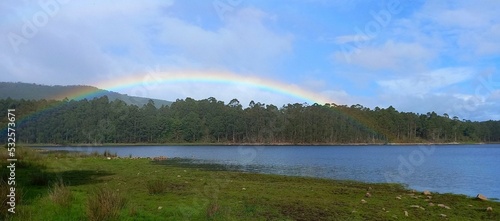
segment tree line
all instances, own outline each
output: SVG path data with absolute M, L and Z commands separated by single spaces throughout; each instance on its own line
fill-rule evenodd
M 125 143 L 229 143 L 314 144 L 367 143 L 410 143 L 433 142 L 500 142 L 500 121 L 492 121 L 474 122 L 432 112 L 425 114 L 397 111 L 394 107 L 369 109 L 360 105 L 312 104 L 289 104 L 279 107 L 274 105 L 251 101 L 245 109 L 236 98 L 226 104 L 212 97 L 200 101 L 189 98 L 177 100 L 170 105 L 157 108 L 152 100 L 142 106 L 130 105 L 120 100 L 110 101 L 107 96 L 86 100 L 48 100 L 0 99 L 0 110 L 15 108 L 18 121 L 16 127 L 17 142 L 25 143 L 78 144 Z M 4 110 L 0 115 L 1 129 L 7 126 L 7 114 Z M 7 131 L 3 129 L 0 138 L 6 140 Z

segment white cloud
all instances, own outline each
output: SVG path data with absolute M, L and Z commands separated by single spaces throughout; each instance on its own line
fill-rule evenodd
M 415 73 L 435 68 L 437 63 L 451 67 L 450 63 L 467 62 L 467 65 L 484 61 L 484 56 L 498 56 L 500 49 L 500 23 L 498 12 L 500 8 L 500 2 L 491 0 L 473 1 L 459 0 L 457 1 L 427 1 L 420 7 L 413 9 L 412 13 L 404 14 L 394 19 L 390 26 L 386 27 L 383 33 L 365 42 L 354 41 L 356 36 L 339 36 L 338 43 L 345 43 L 338 46 L 332 56 L 336 65 L 340 64 L 358 72 L 368 72 L 386 70 L 390 73 Z
M 270 17 L 262 11 L 252 8 L 243 8 L 236 13 L 227 17 L 225 25 L 215 30 L 209 30 L 186 22 L 175 18 L 167 18 L 162 22 L 160 40 L 165 44 L 174 48 L 177 53 L 194 61 L 208 66 L 222 66 L 231 67 L 254 72 L 264 71 L 272 68 L 272 64 L 292 51 L 292 43 L 293 37 L 289 34 L 282 34 L 276 33 L 266 27 L 265 23 L 269 21 Z
M 410 68 L 420 68 L 425 66 L 429 60 L 431 60 L 435 55 L 432 50 L 423 46 L 418 43 L 409 43 L 395 42 L 389 39 L 385 44 L 378 46 L 369 46 L 358 48 L 356 47 L 351 50 L 344 50 L 338 51 L 333 54 L 333 57 L 336 62 L 359 66 L 372 70 L 383 69 L 398 70 L 402 70 Z
M 7 74 L 1 76 L 0 80 L 32 82 L 50 84 L 87 84 L 99 77 L 104 80 L 143 71 L 151 66 L 158 65 L 182 68 L 215 68 L 236 69 L 256 73 L 268 73 L 280 59 L 292 51 L 292 35 L 287 33 L 278 33 L 267 26 L 274 17 L 254 8 L 238 8 L 232 13 L 227 15 L 225 22 L 212 30 L 197 24 L 193 24 L 170 15 L 168 11 L 173 1 L 150 1 L 138 4 L 134 1 L 121 1 L 89 2 L 72 1 L 61 6 L 46 25 L 38 28 L 37 34 L 19 47 L 19 53 L 15 52 L 8 41 L 4 37 L 0 42 L 0 57 L 8 58 L 0 60 L 0 69 Z M 10 32 L 21 34 L 21 29 L 24 24 L 23 18 L 29 18 L 43 9 L 38 5 L 19 2 L 10 4 L 9 12 L 0 8 L 9 22 L 1 22 L 0 33 L 5 35 Z
M 478 74 L 486 69 L 496 68 L 497 64 L 490 62 L 500 55 L 500 21 L 497 14 L 500 9 L 500 2 L 487 0 L 481 1 L 426 1 L 421 8 L 415 8 L 413 12 L 395 19 L 392 25 L 387 28 L 383 35 L 378 36 L 365 44 L 345 43 L 349 46 L 332 53 L 336 67 L 343 68 L 337 72 L 349 74 L 355 83 L 361 81 L 372 82 L 379 87 L 378 93 L 370 94 L 355 98 L 359 103 L 371 107 L 379 106 L 384 107 L 391 105 L 398 110 L 421 113 L 435 111 L 440 114 L 446 113 L 470 120 L 500 119 L 499 109 L 500 105 L 496 92 L 486 93 L 486 88 L 481 89 L 483 94 L 476 94 L 475 89 L 480 84 Z M 346 43 L 350 38 L 345 38 Z
M 491 22 L 495 22 L 500 6 L 500 2 L 493 0 L 479 0 L 475 1 L 461 0 L 449 0 L 447 1 L 426 1 L 420 10 L 416 14 L 416 19 L 421 20 L 430 21 L 444 28 L 460 28 L 469 29 L 487 27 Z
M 436 13 L 434 19 L 442 25 L 453 27 L 472 28 L 483 26 L 486 22 L 485 23 L 485 18 L 481 15 L 473 12 L 466 9 L 459 9 L 455 10 L 443 10 Z
M 10 80 L 51 84 L 87 84 L 93 79 L 107 74 L 111 72 L 120 72 L 151 57 L 147 44 L 146 37 L 140 29 L 142 24 L 150 22 L 151 16 L 158 13 L 158 8 L 172 4 L 166 1 L 151 1 L 134 6 L 135 1 L 122 1 L 90 2 L 72 1 L 52 7 L 52 13 L 45 25 L 40 26 L 34 25 L 37 31 L 35 35 L 27 37 L 22 32 L 23 28 L 27 23 L 33 25 L 32 17 L 37 14 L 50 15 L 40 4 L 25 4 L 21 1 L 11 4 L 12 9 L 3 13 L 9 20 L 9 25 L 0 27 L 0 33 L 14 33 L 26 39 L 18 48 L 18 52 L 14 50 L 8 39 L 0 43 L 0 57 L 7 57 L 11 59 L 0 61 L 0 66 L 3 66 L 7 74 L 3 75 L 1 79 Z M 121 48 L 134 56 L 120 56 L 106 50 L 111 47 Z
M 498 23 L 480 31 L 480 30 L 465 31 L 459 35 L 457 41 L 460 47 L 474 52 L 473 56 L 474 55 L 484 56 L 485 55 L 495 55 L 500 53 L 500 42 L 497 40 L 500 39 L 500 23 Z
M 417 23 L 421 31 L 430 35 L 438 36 L 446 43 L 446 47 L 454 49 L 448 51 L 455 56 L 461 58 L 466 58 L 469 60 L 477 59 L 477 55 L 481 56 L 486 55 L 498 54 L 500 51 L 500 42 L 496 39 L 500 38 L 500 20 L 498 20 L 498 12 L 500 9 L 500 1 L 485 0 L 475 1 L 457 0 L 459 1 L 427 1 L 424 5 L 421 10 L 416 13 L 412 20 Z
M 377 99 L 367 100 L 366 104 L 370 105 L 371 107 L 378 106 L 386 107 L 390 105 L 401 111 L 421 113 L 423 114 L 434 111 L 439 114 L 447 113 L 451 116 L 457 116 L 461 119 L 476 120 L 480 121 L 489 119 L 496 120 L 500 120 L 500 115 L 498 111 L 500 108 L 500 91 L 498 86 L 494 82 L 486 86 L 481 83 L 473 68 L 461 68 L 445 68 L 432 71 L 409 77 L 390 80 L 384 80 L 377 82 L 384 89 L 378 94 Z M 481 86 L 481 90 L 470 90 L 461 88 L 461 92 L 451 89 L 457 85 L 461 85 L 457 88 L 466 87 L 471 87 L 476 89 Z
M 390 104 L 408 111 L 424 112 L 435 110 L 439 112 L 457 112 L 461 108 L 465 115 L 475 113 L 487 119 L 489 114 L 494 117 L 499 103 L 497 91 L 488 95 L 474 96 L 474 87 L 466 83 L 482 68 L 498 67 L 495 62 L 500 52 L 500 21 L 498 17 L 500 1 L 494 0 L 471 1 L 467 0 L 427 1 L 416 7 L 408 7 L 394 18 L 376 37 L 370 38 L 365 35 L 342 35 L 344 28 L 352 28 L 358 20 L 351 23 L 330 22 L 314 24 L 308 33 L 292 22 L 279 20 L 285 17 L 289 19 L 291 15 L 273 13 L 283 13 L 283 8 L 266 4 L 266 11 L 248 6 L 255 3 L 244 3 L 232 8 L 223 21 L 219 19 L 210 0 L 193 10 L 200 13 L 189 14 L 193 5 L 180 5 L 171 1 L 156 0 L 138 3 L 133 0 L 115 1 L 69 1 L 25 44 L 20 45 L 19 53 L 14 52 L 7 38 L 0 38 L 0 81 L 21 81 L 51 84 L 84 84 L 115 79 L 135 73 L 142 73 L 158 65 L 164 68 L 205 70 L 209 69 L 226 70 L 238 73 L 254 73 L 258 75 L 281 72 L 286 81 L 292 81 L 340 104 L 347 103 L 374 106 Z M 189 96 L 201 99 L 211 96 L 224 100 L 239 97 L 245 105 L 252 99 L 266 103 L 294 102 L 293 98 L 257 88 L 220 84 L 192 83 L 177 85 L 169 85 L 163 90 L 152 90 L 148 92 L 152 97 L 170 99 Z M 42 9 L 38 4 L 27 1 L 1 1 L 0 6 L 0 35 L 5 36 L 10 32 L 20 33 L 26 19 L 30 19 Z M 310 0 L 322 7 L 331 7 L 343 14 L 360 9 L 370 10 L 379 8 L 376 1 L 342 0 L 342 9 L 337 9 L 338 1 Z M 326 56 L 335 63 L 333 67 L 323 60 L 317 56 Z M 312 16 L 299 21 L 316 21 L 324 17 Z M 309 74 L 303 71 L 317 68 L 318 72 Z M 311 40 L 309 36 L 331 36 Z M 325 46 L 334 46 L 336 51 L 329 51 Z M 367 18 L 362 15 L 354 15 L 355 19 Z M 309 78 L 301 78 L 300 74 L 313 76 Z M 280 65 L 288 61 L 299 63 Z M 322 28 L 326 24 L 335 28 Z
M 403 78 L 394 79 L 388 80 L 383 80 L 377 81 L 377 84 L 385 90 L 400 94 L 424 95 L 438 89 L 466 81 L 472 77 L 474 73 L 471 68 L 444 68 L 436 70 L 415 75 Z
M 491 91 L 487 99 L 488 102 L 499 102 L 500 104 L 500 83 L 495 90 Z
M 353 97 L 343 90 L 335 90 L 329 89 L 331 90 L 324 90 L 320 92 L 321 95 L 328 98 L 336 104 L 339 105 L 348 104 L 352 104 L 354 99 L 353 98 Z

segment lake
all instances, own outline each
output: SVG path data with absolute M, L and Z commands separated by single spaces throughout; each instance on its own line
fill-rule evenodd
M 486 145 L 426 145 L 404 146 L 389 145 L 385 146 L 134 146 L 104 147 L 41 147 L 45 149 L 89 152 L 96 151 L 103 153 L 106 149 L 123 157 L 131 155 L 135 157 L 147 157 L 162 156 L 192 159 L 196 163 L 214 163 L 249 172 L 315 177 L 344 180 L 348 179 L 366 182 L 396 182 L 406 184 L 409 188 L 421 191 L 428 190 L 443 193 L 454 193 L 474 196 L 479 193 L 491 198 L 500 198 L 500 144 L 490 144 Z

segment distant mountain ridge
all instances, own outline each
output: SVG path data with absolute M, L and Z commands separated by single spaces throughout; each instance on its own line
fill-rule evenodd
M 67 95 L 73 94 L 86 95 L 75 99 L 68 97 L 68 99 L 72 99 L 79 100 L 86 99 L 90 100 L 96 98 L 107 96 L 110 101 L 121 100 L 130 105 L 132 104 L 140 107 L 148 103 L 149 100 L 154 100 L 155 106 L 160 107 L 163 105 L 167 106 L 171 104 L 172 102 L 164 100 L 132 96 L 111 91 L 100 89 L 96 87 L 84 85 L 69 85 L 65 86 L 57 85 L 52 86 L 30 83 L 14 82 L 0 82 L 0 99 L 10 98 L 15 99 L 37 100 L 46 99 L 61 100 L 65 99 Z

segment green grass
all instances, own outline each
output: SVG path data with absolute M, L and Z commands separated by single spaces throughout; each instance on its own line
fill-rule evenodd
M 359 182 L 245 173 L 234 171 L 226 171 L 215 165 L 190 164 L 182 160 L 171 159 L 160 162 L 153 162 L 146 159 L 108 159 L 103 156 L 83 156 L 69 153 L 64 155 L 42 154 L 26 150 L 17 154 L 25 154 L 19 162 L 25 166 L 15 171 L 18 187 L 22 188 L 22 196 L 17 206 L 15 215 L 7 215 L 2 211 L 0 219 L 13 220 L 500 220 L 500 202 L 482 201 L 461 195 L 445 194 L 433 194 L 431 199 L 418 192 L 413 192 L 395 184 L 368 184 Z M 48 180 L 48 185 L 35 185 L 30 176 L 37 173 L 44 173 L 43 177 Z M 66 197 L 55 199 L 57 191 L 65 192 Z M 444 204 L 451 209 L 439 207 L 438 204 Z M 365 197 L 366 192 L 370 192 L 372 197 Z M 486 207 L 492 207 L 493 211 L 487 212 Z M 416 205 L 425 209 L 412 207 Z M 2 192 L 6 187 L 2 184 Z

